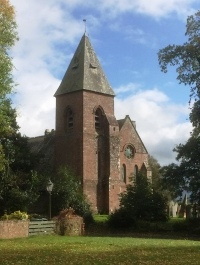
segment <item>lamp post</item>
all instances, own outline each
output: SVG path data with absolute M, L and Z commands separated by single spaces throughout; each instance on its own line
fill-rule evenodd
M 49 194 L 49 218 L 51 221 L 51 193 L 53 189 L 54 184 L 52 183 L 50 179 L 49 180 L 47 184 L 47 187 L 46 188 Z

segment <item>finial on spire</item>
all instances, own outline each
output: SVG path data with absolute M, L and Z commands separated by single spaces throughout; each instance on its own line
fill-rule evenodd
M 83 33 L 86 33 L 86 19 L 83 19 L 83 21 L 85 25 L 85 32 Z

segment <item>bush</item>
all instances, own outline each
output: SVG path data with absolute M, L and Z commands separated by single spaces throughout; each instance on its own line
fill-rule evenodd
M 149 232 L 154 233 L 167 232 L 171 232 L 171 228 L 168 222 L 157 222 L 141 221 L 137 221 L 136 231 L 139 232 Z
M 54 186 L 52 193 L 52 213 L 54 216 L 58 215 L 60 211 L 64 209 L 73 208 L 76 214 L 82 217 L 83 217 L 86 228 L 89 223 L 93 222 L 92 212 L 91 211 L 89 203 L 88 203 L 86 198 L 83 193 L 80 179 L 75 175 L 73 171 L 68 168 L 61 168 L 57 174 L 57 175 L 53 176 L 52 179 Z
M 110 227 L 122 229 L 127 228 L 133 227 L 135 224 L 135 220 L 126 209 L 122 208 L 121 208 L 117 210 L 108 217 L 108 224 Z
M 25 212 L 16 211 L 12 213 L 8 215 L 9 214 L 4 214 L 1 218 L 1 220 L 27 220 L 29 217 L 27 213 Z
M 200 219 L 198 218 L 193 218 L 189 219 L 181 219 L 174 223 L 173 226 L 173 230 L 176 232 L 186 232 L 192 234 L 199 235 L 200 233 Z
M 120 199 L 120 208 L 113 213 L 109 218 L 109 225 L 114 227 L 121 228 L 127 228 L 132 226 L 136 226 L 137 221 L 156 222 L 167 221 L 168 219 L 166 210 L 167 206 L 167 202 L 165 198 L 160 193 L 152 191 L 151 184 L 148 182 L 147 177 L 139 173 L 137 176 L 136 182 L 131 184 L 127 185 L 126 191 L 120 194 L 121 198 Z

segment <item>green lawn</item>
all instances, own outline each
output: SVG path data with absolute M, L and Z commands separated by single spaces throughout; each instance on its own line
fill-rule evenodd
M 107 221 L 108 219 L 108 215 L 101 215 L 95 214 L 97 215 L 93 215 L 94 221 L 98 223 L 98 222 L 103 223 Z
M 100 264 L 122 265 L 135 264 L 140 265 L 159 264 L 166 265 L 170 264 L 177 265 L 200 264 L 200 241 L 190 240 L 160 239 L 139 238 L 123 237 L 75 237 L 47 236 L 38 236 L 22 239 L 0 240 L 0 264 L 3 265 L 25 265 L 49 265 L 53 264 L 57 265 L 62 264 L 70 265 L 77 264 L 83 265 Z

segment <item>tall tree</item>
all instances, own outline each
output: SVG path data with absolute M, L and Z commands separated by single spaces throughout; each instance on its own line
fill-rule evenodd
M 196 100 L 191 109 L 190 119 L 194 127 L 198 130 L 198 134 L 200 127 L 200 48 L 200 10 L 196 13 L 188 17 L 186 26 L 186 30 L 185 34 L 188 39 L 188 41 L 181 45 L 169 45 L 163 49 L 158 52 L 158 57 L 160 66 L 162 71 L 166 74 L 168 65 L 177 66 L 176 70 L 177 72 L 177 80 L 181 83 L 190 86 L 190 100 L 192 99 Z
M 177 188 L 179 192 L 184 189 L 188 189 L 191 193 L 191 197 L 194 202 L 200 202 L 200 130 L 200 10 L 196 13 L 188 17 L 186 27 L 186 36 L 188 41 L 181 45 L 169 45 L 163 49 L 160 50 L 158 54 L 159 63 L 162 71 L 166 73 L 169 65 L 176 66 L 177 76 L 177 80 L 181 83 L 190 86 L 190 96 L 189 94 L 191 108 L 190 119 L 193 126 L 193 130 L 191 136 L 185 144 L 180 144 L 173 150 L 177 152 L 177 160 L 180 161 L 179 165 L 170 165 L 164 169 L 164 179 L 177 184 L 177 179 L 179 179 L 180 183 Z
M 15 19 L 15 14 L 14 7 L 10 4 L 9 0 L 0 0 L 0 215 L 6 210 L 8 212 L 18 210 L 27 210 L 28 206 L 32 204 L 37 198 L 39 196 L 38 189 L 40 185 L 40 180 L 37 174 L 33 171 L 34 159 L 30 151 L 26 137 L 22 137 L 19 131 L 19 127 L 16 121 L 16 111 L 12 106 L 11 96 L 14 91 L 15 83 L 12 76 L 13 65 L 10 50 L 14 45 L 18 38 L 17 33 L 17 27 Z
M 56 215 L 62 210 L 71 207 L 75 210 L 76 214 L 82 215 L 83 216 L 91 213 L 90 210 L 90 206 L 87 201 L 85 195 L 83 195 L 83 193 L 80 179 L 73 173 L 73 171 L 68 168 L 61 168 L 56 175 L 53 176 L 52 179 L 54 183 L 54 188 L 52 194 L 52 201 L 54 202 L 52 208 L 54 214 Z
M 154 191 L 146 176 L 139 172 L 135 181 L 134 177 L 131 184 L 127 185 L 126 190 L 120 194 L 120 208 L 115 211 L 109 218 L 109 222 L 111 226 L 125 228 L 132 226 L 139 220 L 146 221 L 167 221 L 166 207 L 167 209 L 167 200 L 160 192 Z
M 14 46 L 15 42 L 18 38 L 16 29 L 17 27 L 15 19 L 15 15 L 14 8 L 8 0 L 0 0 L 0 172 L 6 170 L 7 159 L 4 151 L 4 147 L 2 144 L 2 140 L 11 135 L 19 129 L 16 123 L 16 111 L 12 108 L 11 104 L 10 95 L 13 91 L 15 85 L 13 80 L 12 75 L 13 66 L 12 59 L 9 53 L 10 49 Z

